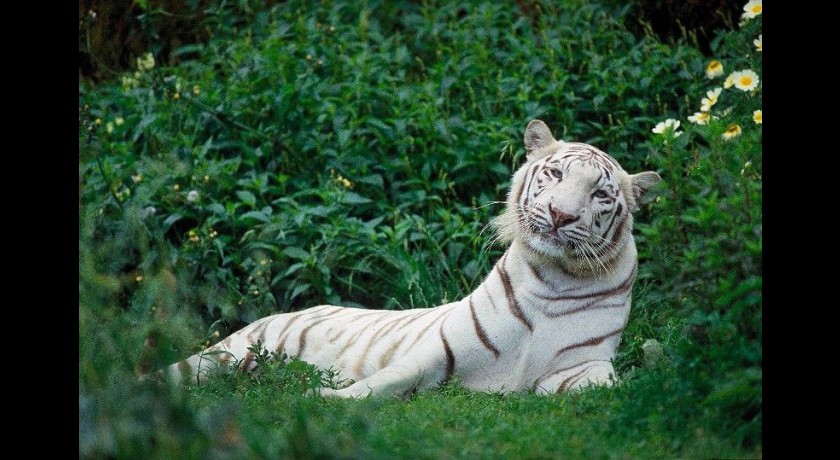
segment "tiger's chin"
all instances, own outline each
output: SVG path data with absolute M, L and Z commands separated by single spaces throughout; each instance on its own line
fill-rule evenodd
M 566 272 L 581 277 L 604 274 L 611 265 L 614 257 L 603 256 L 596 258 L 582 249 L 582 244 L 555 232 L 544 232 L 542 233 L 534 233 L 524 237 L 525 246 L 542 258 L 559 265 Z
M 536 233 L 524 238 L 526 244 L 530 249 L 539 254 L 548 258 L 566 261 L 578 259 L 574 255 L 575 244 L 570 240 L 554 233 Z

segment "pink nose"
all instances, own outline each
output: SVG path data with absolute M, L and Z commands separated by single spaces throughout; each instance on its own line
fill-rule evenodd
M 563 227 L 578 220 L 580 216 L 574 216 L 556 209 L 549 205 L 549 211 L 553 221 L 555 228 Z

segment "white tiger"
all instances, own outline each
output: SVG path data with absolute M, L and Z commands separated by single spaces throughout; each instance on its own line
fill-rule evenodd
M 208 371 L 220 364 L 235 363 L 248 372 L 256 366 L 251 348 L 258 340 L 270 351 L 284 352 L 324 369 L 331 368 L 356 382 L 342 389 L 321 388 L 321 395 L 348 397 L 375 395 L 403 395 L 438 386 L 454 377 L 465 388 L 490 392 L 533 391 L 547 394 L 580 388 L 592 384 L 611 384 L 615 376 L 612 361 L 629 316 L 632 287 L 637 269 L 637 253 L 632 233 L 632 212 L 638 210 L 642 195 L 661 180 L 656 172 L 626 173 L 614 159 L 591 145 L 555 140 L 545 123 L 535 119 L 528 124 L 524 137 L 527 161 L 513 176 L 505 212 L 494 221 L 501 238 L 511 244 L 486 278 L 471 294 L 456 302 L 430 308 L 395 311 L 370 310 L 324 305 L 298 312 L 278 314 L 259 319 L 207 349 L 167 368 L 171 377 L 203 382 Z

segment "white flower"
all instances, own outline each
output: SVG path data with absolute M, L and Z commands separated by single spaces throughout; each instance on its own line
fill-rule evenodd
M 151 52 L 147 52 L 141 56 L 136 59 L 137 67 L 139 71 L 151 70 L 155 65 L 155 61 L 153 56 Z
M 762 34 L 760 34 L 757 39 L 754 40 L 753 43 L 755 46 L 758 52 L 761 52 L 762 50 Z
M 710 108 L 715 105 L 722 90 L 722 88 L 717 88 L 707 91 L 706 97 L 701 100 L 701 112 L 708 112 L 712 109 Z
M 670 132 L 673 138 L 679 137 L 684 132 L 677 131 L 680 125 L 680 121 L 673 119 L 669 119 L 658 123 L 652 130 L 653 133 L 658 134 L 664 134 Z
M 744 12 L 741 17 L 742 20 L 745 20 L 754 18 L 762 13 L 762 0 L 750 0 L 743 8 Z
M 146 218 L 152 216 L 156 214 L 156 208 L 152 206 L 148 206 L 141 211 L 141 218 Z
M 717 60 L 712 60 L 708 65 L 706 69 L 706 75 L 708 79 L 712 79 L 722 75 L 724 71 L 723 66 L 721 62 Z
M 734 76 L 735 72 L 726 77 L 723 84 L 723 88 L 727 89 L 731 88 L 734 84 Z
M 653 133 L 659 134 L 663 134 L 667 128 L 671 128 L 675 131 L 680 125 L 680 121 L 673 119 L 669 119 L 658 123 L 652 130 Z
M 199 192 L 195 190 L 192 190 L 188 192 L 187 197 L 187 201 L 192 203 L 197 201 L 199 197 Z
M 688 117 L 688 120 L 693 123 L 700 125 L 707 125 L 712 116 L 707 112 L 698 112 Z
M 760 110 L 755 110 L 753 113 L 753 121 L 757 124 L 762 124 L 762 110 L 758 109 Z
M 731 124 L 727 129 L 722 135 L 723 139 L 728 140 L 732 139 L 741 135 L 742 131 L 741 127 L 737 124 Z
M 737 71 L 732 74 L 734 87 L 746 92 L 754 90 L 758 85 L 759 81 L 759 77 L 753 70 L 747 69 L 748 70 Z
M 741 169 L 740 173 L 742 176 L 747 174 L 746 173 L 752 168 L 752 164 L 751 161 L 747 161 L 744 165 L 745 166 Z

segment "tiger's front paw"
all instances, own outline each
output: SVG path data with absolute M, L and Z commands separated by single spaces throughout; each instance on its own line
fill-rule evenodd
M 371 395 L 371 390 L 364 392 L 355 391 L 349 387 L 337 390 L 335 389 L 325 387 L 317 390 L 321 396 L 326 397 L 354 398 L 358 399 L 367 397 Z
M 340 395 L 337 390 L 331 388 L 327 388 L 325 387 L 313 391 L 318 393 L 320 396 L 327 397 L 333 397 L 340 396 Z

